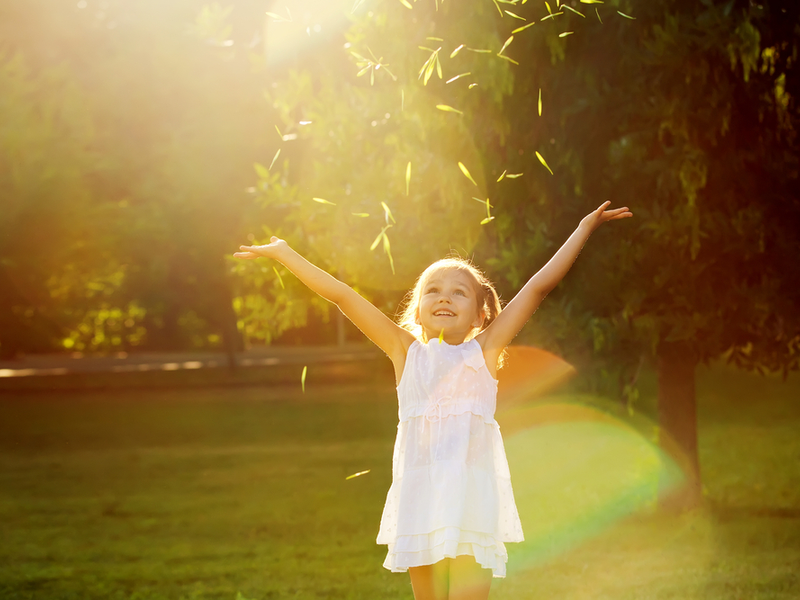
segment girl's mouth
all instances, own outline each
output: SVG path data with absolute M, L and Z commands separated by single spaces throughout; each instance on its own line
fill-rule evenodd
M 438 310 L 433 313 L 434 316 L 438 316 L 453 317 L 456 315 L 450 311 L 446 310 Z

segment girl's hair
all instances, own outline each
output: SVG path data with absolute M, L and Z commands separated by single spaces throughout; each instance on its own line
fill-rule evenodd
M 400 326 L 409 331 L 418 339 L 427 343 L 425 331 L 418 322 L 418 309 L 424 288 L 434 275 L 442 271 L 451 270 L 456 270 L 467 274 L 473 282 L 477 299 L 477 309 L 485 315 L 482 326 L 473 329 L 467 336 L 466 341 L 472 339 L 490 324 L 498 315 L 502 309 L 500 301 L 496 290 L 485 274 L 467 259 L 456 255 L 439 260 L 428 266 L 417 279 L 414 286 L 407 294 L 400 308 L 398 320 Z M 498 369 L 504 365 L 505 349 L 498 359 Z

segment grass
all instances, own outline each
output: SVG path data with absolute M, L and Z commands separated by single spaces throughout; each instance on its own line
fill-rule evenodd
M 304 395 L 299 386 L 75 392 L 5 392 L 0 405 L 0 599 L 139 600 L 317 598 L 357 599 L 412 598 L 408 575 L 391 574 L 381 567 L 386 548 L 375 544 L 380 514 L 391 477 L 391 453 L 396 424 L 396 399 L 389 385 L 310 386 Z M 509 544 L 509 578 L 494 581 L 492 598 L 659 600 L 787 599 L 800 597 L 800 435 L 800 377 L 785 383 L 717 368 L 699 371 L 700 449 L 706 495 L 704 508 L 676 517 L 645 512 L 623 518 L 611 511 L 582 512 L 584 518 L 541 552 L 531 553 L 531 544 Z M 507 446 L 527 540 L 534 541 L 552 517 L 544 504 L 527 501 L 525 472 L 549 473 L 552 492 L 577 499 L 597 494 L 597 489 L 581 483 L 581 465 L 604 459 L 601 450 L 620 439 L 589 432 L 578 422 L 575 436 L 546 438 L 555 430 L 538 429 L 528 438 L 510 437 Z M 368 469 L 370 473 L 348 481 L 345 476 Z M 602 465 L 593 464 L 591 471 L 604 474 Z

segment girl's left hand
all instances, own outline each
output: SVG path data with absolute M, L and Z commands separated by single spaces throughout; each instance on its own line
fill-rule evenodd
M 591 232 L 607 221 L 625 218 L 633 216 L 631 211 L 626 207 L 609 210 L 605 210 L 612 202 L 606 201 L 597 209 L 588 215 L 581 221 L 581 225 L 588 227 Z

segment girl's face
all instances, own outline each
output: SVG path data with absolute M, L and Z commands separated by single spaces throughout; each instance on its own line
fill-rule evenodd
M 428 340 L 438 338 L 443 329 L 445 342 L 454 345 L 462 343 L 474 328 L 481 326 L 484 319 L 483 310 L 479 311 L 476 286 L 472 277 L 467 273 L 454 269 L 447 269 L 433 273 L 421 290 L 420 300 L 417 312 L 417 318 Z

